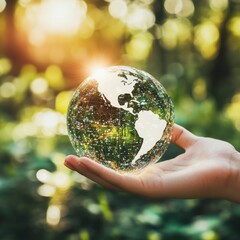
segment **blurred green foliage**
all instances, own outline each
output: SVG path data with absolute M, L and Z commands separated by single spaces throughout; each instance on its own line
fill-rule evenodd
M 206 0 L 202 1 L 182 0 L 136 0 L 132 1 L 118 0 L 105 1 L 61 0 L 20 0 L 10 1 L 0 0 L 0 191 L 0 239 L 11 240 L 39 239 L 43 240 L 62 239 L 72 240 L 109 239 L 135 239 L 139 240 L 190 239 L 213 240 L 225 239 L 234 240 L 239 238 L 240 206 L 229 202 L 217 200 L 169 200 L 153 201 L 128 194 L 112 192 L 102 188 L 80 175 L 70 171 L 63 166 L 65 154 L 74 153 L 66 132 L 65 113 L 73 90 L 95 67 L 121 64 L 134 66 L 150 72 L 165 86 L 175 105 L 175 121 L 191 130 L 196 134 L 218 138 L 231 143 L 240 151 L 240 2 L 231 0 Z M 171 144 L 163 159 L 169 159 L 182 151 Z

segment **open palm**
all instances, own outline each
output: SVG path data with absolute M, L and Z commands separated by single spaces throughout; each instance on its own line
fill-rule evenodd
M 111 169 L 105 167 L 87 158 L 79 158 L 75 156 L 68 156 L 64 164 L 71 169 L 74 170 L 105 187 L 119 191 L 124 191 L 152 198 L 229 198 L 234 198 L 227 192 L 232 181 L 235 176 L 232 166 L 232 157 L 239 154 L 233 146 L 223 141 L 210 138 L 199 137 L 194 135 L 182 127 L 175 124 L 173 128 L 172 142 L 185 150 L 184 153 L 172 159 L 147 166 L 145 169 L 137 173 L 119 173 Z M 235 180 L 240 182 L 239 178 Z

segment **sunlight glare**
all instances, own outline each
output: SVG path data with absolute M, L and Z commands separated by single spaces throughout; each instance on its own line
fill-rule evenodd
M 102 77 L 105 73 L 107 71 L 103 68 L 99 68 L 101 67 L 93 69 L 91 76 L 94 78 L 95 77 L 101 78 L 101 75 Z
M 73 35 L 79 30 L 79 27 L 85 19 L 87 10 L 87 4 L 82 0 L 67 0 L 69 1 L 61 0 L 43 0 L 42 2 L 34 4 L 28 7 L 26 12 L 25 21 L 27 24 L 30 31 L 35 29 L 39 32 L 32 32 L 31 38 L 30 40 L 35 43 L 39 44 L 39 42 L 45 34 Z M 39 36 L 40 32 L 40 40 L 36 40 Z
M 88 71 L 87 69 L 88 74 L 92 76 L 92 77 L 96 76 L 100 76 L 104 74 L 105 70 L 105 69 L 107 66 L 108 65 L 106 61 L 102 60 L 100 60 L 89 64 L 88 69 L 87 67 Z
M 72 0 L 67 1 L 63 0 L 45 0 L 42 4 L 40 9 L 39 22 L 40 26 L 48 32 L 53 33 L 67 33 L 70 35 L 75 34 L 78 29 L 79 25 L 85 17 L 87 7 L 86 3 L 82 1 Z

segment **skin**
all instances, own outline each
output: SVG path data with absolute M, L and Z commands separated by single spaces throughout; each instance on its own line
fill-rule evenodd
M 173 128 L 173 132 L 171 142 L 184 149 L 184 153 L 172 159 L 168 160 L 148 166 L 142 171 L 135 173 L 121 173 L 105 167 L 87 158 L 81 158 L 71 155 L 66 157 L 65 166 L 85 176 L 106 188 L 118 191 L 123 191 L 143 196 L 149 198 L 162 199 L 167 198 L 190 199 L 212 198 L 219 199 L 225 199 L 234 202 L 240 203 L 240 195 L 239 191 L 240 185 L 240 153 L 229 143 L 212 138 L 198 137 L 179 125 L 175 124 Z

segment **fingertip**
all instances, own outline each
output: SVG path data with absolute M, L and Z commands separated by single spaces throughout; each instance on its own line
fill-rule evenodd
M 75 168 L 73 164 L 72 163 L 73 159 L 77 156 L 71 155 L 67 155 L 69 156 L 66 156 L 64 163 L 64 165 L 68 168 L 72 170 L 75 170 Z
M 71 170 L 75 170 L 75 169 L 70 162 L 66 159 L 64 163 L 65 166 Z
M 95 167 L 91 165 L 99 165 L 94 161 L 86 157 L 79 157 L 74 155 L 70 155 L 65 158 L 65 160 L 64 165 L 72 170 L 74 170 L 82 174 L 87 171 L 92 171 L 92 167 L 93 168 Z
M 67 157 L 66 155 L 65 161 L 68 162 L 76 162 L 83 161 L 87 161 L 92 160 L 86 157 L 79 157 L 75 155 L 68 155 Z
M 64 165 L 72 170 L 76 170 L 77 166 L 79 163 L 80 158 L 74 155 L 68 155 L 65 159 Z

